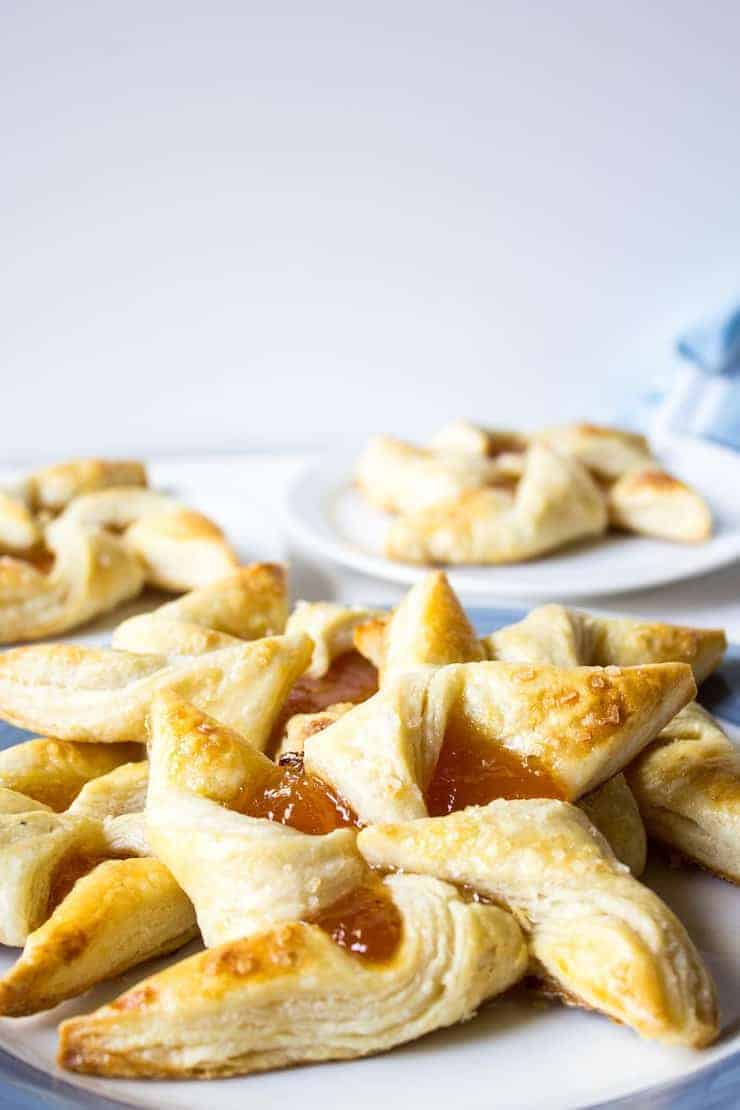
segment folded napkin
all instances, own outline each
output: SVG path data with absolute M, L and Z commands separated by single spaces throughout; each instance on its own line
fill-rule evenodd
M 672 378 L 643 398 L 638 420 L 657 442 L 666 434 L 679 433 L 706 437 L 740 450 L 740 307 L 736 307 L 723 315 L 689 330 L 677 341 L 677 353 L 684 361 Z

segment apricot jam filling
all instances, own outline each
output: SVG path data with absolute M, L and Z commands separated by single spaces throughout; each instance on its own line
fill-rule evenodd
M 448 724 L 437 764 L 426 794 L 426 803 L 430 816 L 443 816 L 472 805 L 484 805 L 496 799 L 565 798 L 565 792 L 552 774 L 543 768 L 536 759 L 522 757 L 509 751 L 483 735 L 468 723 L 452 717 Z
M 273 736 L 279 738 L 286 722 L 292 715 L 318 712 L 338 702 L 361 703 L 378 691 L 378 673 L 372 663 L 355 651 L 350 651 L 335 659 L 326 674 L 319 678 L 300 677 L 293 686 L 274 729 Z
M 301 755 L 291 753 L 284 756 L 258 785 L 243 788 L 230 804 L 230 808 L 248 816 L 266 819 L 289 826 L 310 835 L 323 835 L 343 827 L 359 827 L 359 820 L 347 802 L 320 779 L 305 772 Z
M 52 876 L 47 903 L 47 915 L 50 915 L 69 894 L 79 879 L 87 875 L 99 864 L 108 860 L 111 856 L 86 853 L 70 855 L 62 860 L 56 868 Z
M 400 943 L 402 932 L 402 919 L 399 911 L 383 884 L 378 881 L 370 881 L 345 895 L 312 919 L 312 923 L 317 925 L 331 937 L 333 941 L 353 954 L 373 962 L 387 961 L 393 956 Z

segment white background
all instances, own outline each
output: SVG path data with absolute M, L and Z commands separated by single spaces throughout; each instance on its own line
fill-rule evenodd
M 738 139 L 740 7 L 732 0 L 497 2 L 262 0 L 96 3 L 7 1 L 0 6 L 1 217 L 0 350 L 4 456 L 10 460 L 69 451 L 166 451 L 350 441 L 378 428 L 421 434 L 454 413 L 516 422 L 614 414 L 670 358 L 674 334 L 737 294 L 740 251 L 740 143 Z

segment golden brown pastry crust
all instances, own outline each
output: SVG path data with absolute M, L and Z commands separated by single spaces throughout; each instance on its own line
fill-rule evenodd
M 100 981 L 114 977 L 146 960 L 174 951 L 196 935 L 195 915 L 191 904 L 165 867 L 157 859 L 110 860 L 101 863 L 80 879 L 47 920 L 29 935 L 20 958 L 0 981 L 0 1015 L 17 1017 L 53 1007 L 63 1000 L 78 995 Z
M 122 486 L 147 486 L 147 476 L 145 466 L 140 462 L 131 460 L 76 459 L 70 461 L 53 464 L 35 471 L 25 480 L 24 491 L 30 505 L 37 510 L 61 511 L 74 499 L 83 495 L 108 488 Z
M 366 869 L 356 850 L 354 829 L 344 828 L 318 837 L 266 819 L 250 817 L 227 808 L 245 788 L 258 787 L 275 767 L 240 734 L 225 727 L 173 695 L 158 697 L 151 710 L 151 779 L 146 811 L 148 838 L 158 858 L 164 862 L 193 901 L 205 943 L 209 946 L 255 934 L 280 922 L 312 917 L 361 884 Z M 268 731 L 280 707 L 274 700 L 256 705 L 251 727 L 244 734 Z M 260 712 L 269 719 L 258 722 Z
M 19 792 L 58 811 L 66 810 L 87 784 L 132 760 L 140 759 L 144 749 L 138 744 L 123 744 L 115 745 L 92 743 L 81 744 L 49 738 L 37 738 L 17 744 L 0 752 L 0 786 Z
M 603 495 L 585 468 L 577 460 L 561 455 L 542 444 L 535 444 L 527 451 L 524 472 L 515 494 L 497 489 L 473 489 L 396 519 L 390 526 L 386 547 L 389 557 L 409 562 L 498 564 L 532 559 L 574 541 L 602 534 L 608 525 Z
M 20 497 L 0 491 L 0 552 L 13 554 L 27 552 L 42 541 L 42 533 L 30 510 Z
M 372 439 L 358 461 L 355 477 L 358 486 L 366 498 L 379 509 L 392 512 L 410 512 L 459 495 L 464 492 L 507 481 L 510 474 L 495 460 L 457 452 L 442 452 L 413 445 L 389 436 L 380 436 Z
M 701 683 L 718 665 L 726 651 L 727 641 L 724 631 L 719 629 L 702 629 L 623 617 L 601 617 L 557 605 L 547 605 L 532 610 L 524 620 L 505 627 L 483 638 L 488 657 L 512 662 L 553 663 L 562 666 L 590 665 L 605 666 L 627 666 L 664 662 L 684 662 L 691 666 L 697 683 Z
M 47 541 L 55 558 L 51 571 L 46 575 L 27 562 L 8 557 L 0 557 L 0 643 L 10 643 L 57 634 L 84 623 L 139 593 L 144 581 L 144 571 L 137 557 L 115 536 L 59 522 L 47 534 Z
M 578 804 L 598 831 L 604 836 L 618 860 L 626 865 L 635 877 L 640 877 L 645 869 L 647 854 L 647 840 L 645 828 L 636 800 L 628 785 L 624 774 L 620 773 L 605 782 L 602 786 L 581 798 Z
M 0 715 L 21 727 L 42 732 L 53 731 L 63 739 L 111 742 L 146 741 L 146 721 L 152 699 L 160 690 L 171 689 L 217 716 L 227 724 L 247 727 L 255 702 L 275 700 L 280 705 L 290 687 L 310 662 L 312 643 L 306 636 L 268 638 L 200 656 L 176 659 L 60 644 L 38 645 L 10 650 L 0 655 Z M 251 732 L 252 743 L 263 748 L 270 736 Z
M 402 941 L 394 956 L 381 964 L 365 963 L 342 950 L 317 926 L 300 922 L 286 923 L 262 935 L 225 944 L 184 961 L 146 981 L 94 1014 L 71 1019 L 61 1025 L 59 1061 L 64 1068 L 98 1075 L 148 1077 L 211 1077 L 246 1074 L 303 1062 L 350 1058 L 376 1053 L 471 1016 L 479 1004 L 516 981 L 526 967 L 526 949 L 514 918 L 496 907 L 467 902 L 450 885 L 419 876 L 394 876 L 383 881 L 403 919 Z
M 239 640 L 252 640 L 284 633 L 288 614 L 287 577 L 283 566 L 267 563 L 256 563 L 239 568 L 236 572 L 160 606 L 155 611 L 130 618 L 118 626 L 113 633 L 112 646 L 120 650 L 168 655 L 194 655 L 237 645 Z
M 426 815 L 423 793 L 431 778 L 450 720 L 458 730 L 469 730 L 478 741 L 500 746 L 522 760 L 535 759 L 568 799 L 579 798 L 622 770 L 694 695 L 696 689 L 691 672 L 685 664 L 661 664 L 620 669 L 552 667 L 485 662 L 409 671 L 305 743 L 305 769 L 332 784 L 363 822 L 414 819 Z
M 445 452 L 453 452 L 499 458 L 502 454 L 511 455 L 524 452 L 529 444 L 529 438 L 524 434 L 508 429 L 484 427 L 465 420 L 457 420 L 446 425 L 435 434 L 430 442 L 433 449 Z
M 632 878 L 578 808 L 561 802 L 536 799 L 527 801 L 498 801 L 439 818 L 366 828 L 357 836 L 361 851 L 371 865 L 393 866 L 406 872 L 437 875 L 446 880 L 467 885 L 511 909 L 530 936 L 533 957 L 564 994 L 631 1026 L 644 1036 L 698 1047 L 711 1042 L 718 1033 L 717 1004 L 713 982 L 680 922 L 654 893 Z
M 710 537 L 712 530 L 712 516 L 708 505 L 700 495 L 684 482 L 655 467 L 630 471 L 618 479 L 609 490 L 607 500 L 610 523 L 616 528 L 668 540 L 682 542 L 704 542 Z
M 306 673 L 309 678 L 322 678 L 327 674 L 334 660 L 354 649 L 353 632 L 357 626 L 380 615 L 380 610 L 346 606 L 332 602 L 314 602 L 298 601 L 288 620 L 286 630 L 288 634 L 304 633 L 312 639 L 314 646 L 311 664 Z
M 587 423 L 580 423 L 547 428 L 537 434 L 535 440 L 545 443 L 559 451 L 575 458 L 602 479 L 612 480 L 635 468 L 652 465 L 654 460 L 648 441 L 643 435 L 612 427 Z
M 628 769 L 628 779 L 651 837 L 668 845 L 688 859 L 733 882 L 740 883 L 740 752 L 703 708 L 692 702 L 663 729 L 658 738 Z

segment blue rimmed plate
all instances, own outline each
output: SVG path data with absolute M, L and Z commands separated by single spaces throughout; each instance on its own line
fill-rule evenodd
M 0 1020 L 0 1105 L 4 1108 L 142 1107 L 217 1110 L 266 1110 L 275 1106 L 299 1105 L 302 1110 L 323 1110 L 337 1100 L 350 1101 L 354 1110 L 407 1110 L 410 1097 L 427 1110 L 449 1110 L 450 1104 L 488 1110 L 495 1105 L 509 1108 L 618 1107 L 693 1110 L 718 1110 L 740 1105 L 740 891 L 696 869 L 672 869 L 657 855 L 651 862 L 645 879 L 680 914 L 711 968 L 719 985 L 724 1031 L 717 1045 L 700 1053 L 652 1044 L 594 1014 L 537 1003 L 516 991 L 484 1008 L 473 1022 L 443 1030 L 387 1054 L 369 1059 L 303 1068 L 239 1079 L 202 1082 L 166 1082 L 104 1081 L 61 1073 L 54 1066 L 55 1032 L 58 1021 L 106 1002 L 143 977 L 140 968 L 46 1014 L 18 1020 Z M 721 668 L 703 686 L 700 699 L 740 737 L 740 703 L 740 647 L 733 646 Z M 521 617 L 519 610 L 475 609 L 470 612 L 481 635 Z M 27 737 L 21 731 L 0 724 L 0 748 Z M 11 963 L 15 953 L 5 950 L 0 957 L 0 974 Z M 169 962 L 160 961 L 146 968 L 148 974 Z

